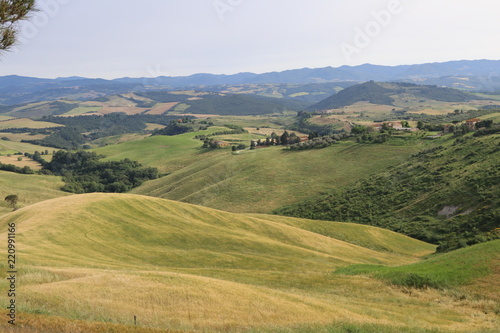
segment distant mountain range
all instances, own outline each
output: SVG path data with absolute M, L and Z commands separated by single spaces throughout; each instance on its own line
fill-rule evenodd
M 314 83 L 349 82 L 353 84 L 372 80 L 379 81 L 399 81 L 423 84 L 431 84 L 468 90 L 492 92 L 500 90 L 500 60 L 464 60 L 439 63 L 432 63 L 415 65 L 383 66 L 367 64 L 356 66 L 329 67 L 312 69 L 307 68 L 259 74 L 251 73 L 240 73 L 232 75 L 200 74 L 181 77 L 170 77 L 162 76 L 154 78 L 120 78 L 111 80 L 76 77 L 49 79 L 15 76 L 6 76 L 0 77 L 0 104 L 13 104 L 65 98 L 80 99 L 89 99 L 101 96 L 112 94 L 155 89 L 168 89 L 173 90 L 187 87 L 201 89 L 210 86 L 237 85 L 288 84 L 309 84 Z

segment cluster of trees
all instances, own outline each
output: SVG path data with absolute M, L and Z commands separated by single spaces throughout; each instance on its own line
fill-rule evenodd
M 422 121 L 418 121 L 417 126 L 420 130 L 435 131 L 444 131 L 446 128 L 448 132 L 453 133 L 457 136 L 466 134 L 470 132 L 474 131 L 478 129 L 491 129 L 493 126 L 493 120 L 485 120 L 477 122 L 473 127 L 470 127 L 466 124 L 458 120 L 454 120 L 451 122 L 455 125 L 448 126 L 443 124 L 423 123 Z
M 293 150 L 297 150 L 318 149 L 325 148 L 338 143 L 338 141 L 342 140 L 346 138 L 351 137 L 352 134 L 346 133 L 327 135 L 320 137 L 315 133 L 310 133 L 308 141 L 298 143 L 290 145 L 287 149 Z
M 51 134 L 43 139 L 35 140 L 22 140 L 22 142 L 32 143 L 32 144 L 45 146 L 57 148 L 62 149 L 77 149 L 86 142 L 85 137 L 72 127 L 63 127 L 54 129 L 54 133 Z
M 112 114 L 100 115 L 91 115 L 68 117 L 62 117 L 48 116 L 42 117 L 42 120 L 63 125 L 73 128 L 80 132 L 91 132 L 101 130 L 106 130 L 115 127 L 121 127 L 130 132 L 135 132 L 143 130 L 146 126 L 143 119 L 122 113 L 110 113 Z
M 208 138 L 206 138 L 203 143 L 202 148 L 204 148 L 217 149 L 222 148 L 221 143 L 220 141 Z M 239 144 L 237 145 L 232 145 L 231 149 L 234 151 L 246 149 L 248 147 L 244 144 Z
M 41 156 L 45 155 L 49 155 L 49 151 L 47 150 L 40 152 L 39 151 L 35 151 L 33 154 L 26 152 L 23 155 L 39 163 L 44 167 L 46 166 L 48 162 Z M 40 172 L 42 173 L 46 173 L 47 170 L 44 171 L 46 172 Z M 42 171 L 44 170 L 43 168 Z M 49 174 L 51 173 L 50 171 Z
M 39 134 L 48 135 L 52 133 L 52 131 L 58 129 L 59 127 L 46 128 L 40 129 L 24 127 L 22 128 L 10 128 L 0 129 L 0 133 L 18 133 L 16 134 L 24 133 L 28 133 L 31 135 L 35 135 Z
M 191 132 L 193 132 L 195 129 L 192 123 L 183 123 L 185 122 L 174 120 L 176 121 L 171 121 L 165 128 L 159 129 L 154 130 L 152 134 L 153 136 L 160 135 L 172 136 L 186 133 Z
M 288 131 L 284 131 L 284 133 L 280 136 L 273 132 L 270 137 L 268 137 L 264 140 L 251 141 L 251 149 L 261 146 L 267 146 L 282 145 L 287 147 L 284 149 L 295 150 L 315 149 L 328 147 L 333 144 L 334 144 L 343 139 L 351 137 L 351 133 L 342 133 L 319 136 L 318 132 L 311 132 L 308 136 L 308 141 L 303 141 L 294 133 L 289 133 Z
M 277 135 L 274 131 L 269 138 L 268 136 L 265 140 L 260 139 L 256 141 L 252 140 L 250 144 L 250 148 L 253 149 L 260 146 L 291 145 L 296 144 L 301 142 L 301 139 L 294 132 L 290 133 L 285 130 L 281 136 Z
M 133 188 L 141 185 L 144 181 L 158 178 L 159 174 L 157 168 L 144 167 L 137 162 L 126 159 L 119 161 L 100 161 L 104 156 L 91 152 L 82 151 L 72 152 L 60 150 L 54 154 L 51 162 L 44 161 L 40 154 L 33 154 L 31 157 L 36 160 L 41 161 L 43 166 L 42 173 L 50 173 L 56 175 L 62 176 L 65 183 L 62 190 L 74 193 L 105 192 L 119 193 L 128 191 Z
M 352 136 L 356 137 L 356 141 L 359 143 L 374 143 L 379 144 L 387 142 L 389 136 L 393 134 L 394 128 L 390 127 L 388 123 L 383 123 L 381 130 L 378 132 L 372 127 L 365 126 L 361 125 L 357 125 L 352 128 L 351 133 Z M 404 128 L 407 123 L 405 125 L 401 124 Z
M 20 167 L 10 164 L 8 164 L 0 163 L 0 170 L 5 171 L 23 174 L 34 174 L 35 172 L 28 166 Z
M 363 133 L 365 134 L 358 135 L 356 139 L 357 143 L 370 143 L 381 144 L 387 142 L 389 135 L 384 133 L 380 134 L 369 134 Z
M 476 137 L 483 136 L 487 135 L 500 133 L 500 126 L 495 127 L 489 128 L 479 130 L 474 133 L 473 135 Z

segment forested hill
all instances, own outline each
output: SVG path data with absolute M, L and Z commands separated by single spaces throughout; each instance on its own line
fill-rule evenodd
M 413 237 L 440 245 L 439 250 L 445 251 L 485 241 L 500 236 L 496 228 L 500 228 L 500 150 L 500 134 L 489 134 L 479 131 L 474 134 L 448 139 L 442 145 L 415 155 L 407 162 L 382 173 L 357 183 L 347 190 L 339 191 L 313 198 L 307 201 L 277 210 L 276 214 L 314 219 L 357 222 L 387 228 Z
M 191 114 L 206 114 L 229 115 L 256 115 L 276 113 L 282 112 L 288 110 L 298 111 L 311 104 L 306 101 L 294 100 L 291 98 L 277 98 L 247 94 L 234 94 L 207 92 L 202 92 L 194 98 L 188 95 L 176 94 L 166 91 L 151 91 L 147 92 L 138 93 L 138 95 L 148 98 L 156 102 L 164 103 L 173 102 L 180 102 L 184 107 L 184 111 Z
M 186 101 L 185 103 L 190 106 L 185 112 L 196 114 L 238 115 L 258 115 L 263 114 L 278 113 L 289 110 L 299 111 L 309 104 L 306 102 L 296 101 L 285 98 L 275 98 L 251 95 L 239 94 L 232 94 L 224 95 L 215 94 L 206 96 L 201 99 Z
M 403 99 L 428 100 L 447 102 L 466 102 L 477 98 L 477 97 L 459 90 L 455 89 L 424 85 L 417 85 L 409 83 L 386 83 L 371 81 L 349 87 L 309 107 L 310 111 L 342 108 L 363 101 L 381 105 L 394 105 L 395 98 L 399 97 Z

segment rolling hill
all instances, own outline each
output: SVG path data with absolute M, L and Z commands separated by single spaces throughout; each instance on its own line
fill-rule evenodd
M 157 180 L 147 182 L 133 191 L 135 193 L 182 201 L 234 212 L 246 212 L 267 213 L 281 206 L 299 201 L 333 186 L 345 186 L 365 176 L 402 162 L 410 155 L 420 150 L 419 146 L 388 147 L 384 146 L 363 146 L 347 142 L 324 149 L 296 152 L 285 151 L 280 147 L 241 151 L 233 154 L 229 149 L 201 149 L 202 141 L 193 139 L 197 135 L 208 135 L 223 128 L 212 127 L 208 130 L 172 136 L 156 136 L 135 141 L 94 149 L 96 153 L 106 155 L 108 160 L 117 160 L 128 158 L 138 161 L 142 164 L 158 168 L 161 172 L 168 175 Z M 236 140 L 237 136 L 221 137 L 225 139 Z M 255 135 L 256 139 L 263 137 Z
M 8 213 L 12 211 L 12 206 L 3 200 L 6 196 L 14 194 L 19 196 L 19 200 L 17 206 L 22 207 L 28 206 L 41 201 L 69 195 L 69 193 L 61 191 L 60 189 L 64 184 L 60 177 L 51 176 L 31 175 L 18 174 L 4 171 L 0 171 L 0 200 L 0 216 Z
M 285 207 L 277 211 L 278 214 L 314 219 L 350 221 L 369 224 L 387 228 L 433 243 L 441 243 L 440 250 L 446 251 L 480 242 L 494 236 L 494 229 L 500 227 L 500 189 L 498 185 L 500 181 L 500 135 L 478 132 L 460 137 L 441 138 L 440 145 L 414 155 L 404 163 L 360 181 L 346 189 L 310 198 L 304 202 Z
M 435 291 L 422 292 L 411 297 L 397 289 L 371 278 L 333 274 L 334 270 L 356 264 L 398 265 L 415 263 L 434 250 L 434 246 L 391 232 L 368 226 L 306 220 L 264 215 L 239 215 L 162 199 L 126 194 L 86 194 L 54 199 L 29 206 L 0 218 L 1 239 L 5 242 L 7 224 L 15 223 L 19 281 L 17 298 L 20 326 L 35 332 L 42 326 L 52 332 L 57 327 L 68 327 L 82 320 L 91 327 L 81 332 L 104 331 L 127 325 L 133 333 L 133 316 L 137 317 L 138 329 L 160 329 L 164 332 L 179 330 L 186 332 L 280 332 L 319 332 L 323 329 L 352 330 L 359 332 L 431 332 L 434 328 L 443 331 L 494 332 L 495 316 L 488 306 L 483 306 L 483 316 L 473 316 L 477 311 L 471 303 L 443 305 L 442 301 L 450 299 L 446 294 Z M 3 294 L 0 300 L 3 309 L 7 300 Z M 6 272 L 5 264 L 1 262 L 1 271 Z M 7 282 L 4 278 L 0 284 L 3 289 Z
M 478 98 L 475 96 L 455 89 L 432 86 L 418 85 L 406 83 L 386 83 L 371 81 L 349 87 L 309 107 L 308 110 L 312 111 L 316 110 L 337 109 L 349 106 L 362 101 L 380 105 L 403 106 L 405 105 L 397 105 L 396 100 L 410 100 L 419 101 L 420 103 L 429 102 L 429 100 L 443 102 L 467 102 Z
M 232 115 L 260 115 L 278 113 L 282 113 L 287 110 L 298 111 L 306 107 L 310 103 L 292 100 L 287 98 L 274 98 L 261 96 L 237 94 L 225 95 L 218 94 L 205 96 L 195 100 L 184 102 L 189 106 L 184 110 L 186 113 L 201 114 Z

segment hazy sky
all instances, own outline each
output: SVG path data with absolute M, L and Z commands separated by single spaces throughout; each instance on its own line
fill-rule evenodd
M 233 74 L 239 72 L 253 72 L 258 73 L 308 67 L 312 68 L 329 66 L 356 65 L 366 63 L 385 65 L 410 64 L 468 59 L 500 59 L 500 19 L 500 2 L 494 0 L 242 0 L 37 0 L 40 11 L 20 28 L 21 41 L 14 50 L 0 57 L 0 75 L 15 75 L 46 77 L 77 76 L 111 78 L 124 77 L 178 76 L 199 73 Z

